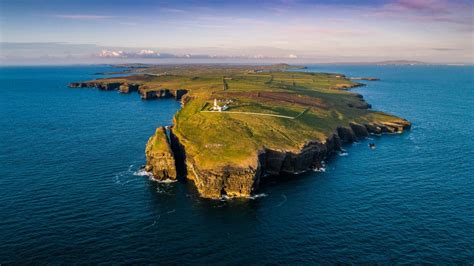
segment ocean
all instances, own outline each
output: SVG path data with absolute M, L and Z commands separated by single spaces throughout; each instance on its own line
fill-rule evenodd
M 474 66 L 378 66 L 312 65 L 306 71 L 343 73 L 349 76 L 377 76 L 381 81 L 366 81 L 367 86 L 356 89 L 374 108 L 406 118 L 413 123 L 412 129 L 404 134 L 375 137 L 345 147 L 346 152 L 336 155 L 328 160 L 325 172 L 315 172 L 265 181 L 256 198 L 244 200 L 207 200 L 199 198 L 191 182 L 159 183 L 152 181 L 138 169 L 145 164 L 145 143 L 158 126 L 169 125 L 180 104 L 173 100 L 142 101 L 136 93 L 128 95 L 93 89 L 69 89 L 67 83 L 103 77 L 98 74 L 116 69 L 104 66 L 0 67 L 0 264 L 71 264 L 123 263 L 132 264 L 325 264 L 343 263 L 366 264 L 430 263 L 441 264 L 474 264 Z M 377 150 L 368 149 L 368 142 L 376 142 Z

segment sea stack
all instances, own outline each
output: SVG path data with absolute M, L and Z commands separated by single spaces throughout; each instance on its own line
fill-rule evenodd
M 151 172 L 154 179 L 163 181 L 164 180 L 176 180 L 177 176 L 174 155 L 171 149 L 168 136 L 167 131 L 165 127 L 158 127 L 154 135 L 149 139 L 147 144 L 145 154 L 146 152 L 147 163 L 144 170 Z

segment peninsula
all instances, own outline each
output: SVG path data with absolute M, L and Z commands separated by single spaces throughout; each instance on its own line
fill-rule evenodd
M 322 162 L 332 153 L 341 149 L 341 145 L 365 138 L 370 134 L 401 133 L 412 125 L 404 119 L 385 113 L 371 110 L 371 105 L 364 101 L 362 95 L 347 90 L 362 85 L 341 74 L 301 72 L 286 64 L 269 66 L 189 65 L 143 66 L 128 69 L 126 76 L 71 83 L 70 87 L 76 88 L 93 87 L 103 90 L 116 90 L 122 93 L 138 92 L 143 100 L 173 97 L 182 102 L 182 108 L 175 114 L 172 127 L 158 128 L 146 145 L 147 170 L 158 180 L 185 178 L 193 181 L 200 195 L 207 198 L 234 197 L 249 197 L 258 189 L 261 178 L 268 175 L 297 174 L 322 167 Z

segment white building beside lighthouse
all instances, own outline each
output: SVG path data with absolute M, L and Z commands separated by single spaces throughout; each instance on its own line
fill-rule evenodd
M 218 99 L 214 99 L 214 104 L 212 108 L 211 107 L 211 111 L 216 111 L 220 112 L 224 111 L 228 109 L 228 106 L 227 105 L 221 106 L 218 105 L 217 100 Z

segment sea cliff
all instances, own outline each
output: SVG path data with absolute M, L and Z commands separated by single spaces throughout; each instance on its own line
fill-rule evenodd
M 371 134 L 394 133 L 400 133 L 411 128 L 411 123 L 405 120 L 400 120 L 395 122 L 375 124 L 363 124 L 352 123 L 346 127 L 338 127 L 336 131 L 323 142 L 315 141 L 309 141 L 296 152 L 287 150 L 275 150 L 264 148 L 259 151 L 253 162 L 246 167 L 235 168 L 230 165 L 210 170 L 202 169 L 190 158 L 185 159 L 184 163 L 175 167 L 185 168 L 187 173 L 187 178 L 194 182 L 198 191 L 202 197 L 211 198 L 219 198 L 223 196 L 232 197 L 249 197 L 258 189 L 261 178 L 265 176 L 276 176 L 284 174 L 300 174 L 309 171 L 321 169 L 325 160 L 335 152 L 340 151 L 343 144 L 348 144 L 365 139 Z M 185 150 L 175 135 L 172 140 L 175 142 L 174 147 L 180 147 L 172 152 L 185 158 Z M 157 159 L 152 156 L 148 161 L 154 161 Z M 148 143 L 147 150 L 152 149 Z

